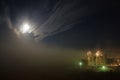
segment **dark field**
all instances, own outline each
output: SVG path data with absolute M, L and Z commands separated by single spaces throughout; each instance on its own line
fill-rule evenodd
M 86 72 L 75 70 L 59 69 L 55 70 L 57 69 L 51 69 L 43 70 L 45 69 L 37 70 L 38 69 L 34 70 L 36 69 L 32 70 L 27 69 L 23 70 L 24 69 L 20 70 L 7 70 L 2 72 L 2 77 L 1 77 L 2 79 L 0 80 L 119 80 L 120 78 L 119 72 L 89 72 L 91 71 L 87 72 Z

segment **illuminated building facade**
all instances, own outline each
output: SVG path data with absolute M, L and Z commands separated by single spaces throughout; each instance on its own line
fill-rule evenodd
M 99 50 L 94 54 L 90 51 L 87 52 L 87 56 L 88 66 L 92 66 L 96 65 L 97 66 L 106 64 L 105 63 L 105 55 Z
M 94 64 L 94 62 L 93 61 L 94 57 L 91 51 L 89 51 L 88 50 L 87 55 L 88 66 L 93 66 Z

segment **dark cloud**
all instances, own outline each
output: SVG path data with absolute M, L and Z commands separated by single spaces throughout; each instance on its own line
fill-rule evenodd
M 60 1 L 56 3 L 56 4 L 53 8 L 52 10 L 53 12 L 45 22 L 41 25 L 39 26 L 41 27 L 38 27 L 36 32 L 38 33 L 35 33 L 41 35 L 38 38 L 40 39 L 42 35 L 42 39 L 43 38 L 47 36 L 53 35 L 59 33 L 63 31 L 65 31 L 73 27 L 74 27 L 75 23 L 76 24 L 84 22 L 81 19 L 82 17 L 91 15 L 98 11 L 95 7 L 96 3 L 85 3 L 81 1 L 77 0 L 69 0 L 68 2 L 64 1 Z M 81 4 L 82 3 L 84 4 Z
M 104 7 L 102 6 L 101 6 L 103 1 L 95 1 L 91 2 L 86 0 L 85 1 L 81 0 L 66 0 L 68 1 L 60 0 L 50 0 L 52 1 L 46 0 L 42 1 L 42 0 L 34 2 L 30 1 L 27 1 L 27 0 L 23 2 L 24 1 L 16 1 L 12 0 L 14 1 L 6 1 L 6 6 L 8 7 L 5 12 L 7 17 L 7 23 L 8 23 L 10 28 L 12 28 L 11 26 L 15 25 L 13 26 L 15 27 L 20 25 L 17 24 L 21 24 L 22 20 L 23 22 L 25 18 L 29 19 L 29 20 L 34 22 L 33 25 L 34 29 L 33 33 L 38 37 L 35 38 L 39 39 L 39 40 L 44 38 L 45 37 L 56 34 L 60 32 L 65 31 L 73 27 L 74 27 L 75 24 L 82 23 L 81 17 L 86 16 L 88 16 L 101 11 L 100 9 Z

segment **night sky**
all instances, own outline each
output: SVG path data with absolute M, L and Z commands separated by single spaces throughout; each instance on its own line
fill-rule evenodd
M 115 1 L 105 0 L 35 0 L 37 1 L 29 0 L 1 0 L 0 3 L 0 44 L 1 50 L 9 51 L 13 50 L 13 53 L 21 51 L 26 52 L 34 51 L 39 53 L 40 52 L 35 49 L 39 50 L 39 47 L 42 51 L 42 47 L 44 48 L 43 51 L 47 51 L 47 49 L 42 46 L 48 45 L 47 46 L 51 47 L 56 48 L 68 49 L 79 50 L 83 49 L 87 50 L 92 49 L 115 49 L 119 54 L 120 42 L 120 38 L 119 34 L 120 34 L 119 28 L 120 24 L 120 10 L 119 12 L 120 7 L 118 2 L 114 0 Z M 22 34 L 20 31 L 21 28 L 24 23 L 28 23 L 29 24 L 31 28 L 31 32 Z M 23 49 L 23 48 L 26 44 L 27 47 Z M 29 49 L 25 49 L 29 47 Z
M 1 0 L 0 3 L 0 40 L 2 45 L 6 44 L 20 40 L 17 36 L 15 32 L 19 32 L 20 25 L 25 22 L 29 22 L 32 27 L 33 28 L 32 33 L 28 34 L 31 38 L 39 43 L 40 42 L 53 46 L 58 46 L 64 48 L 83 48 L 87 49 L 92 48 L 104 48 L 115 47 L 119 48 L 120 46 L 120 35 L 119 37 L 120 32 L 119 30 L 120 22 L 119 24 L 120 18 L 120 13 L 119 9 L 120 9 L 119 3 L 115 0 L 64 0 L 35 0 L 37 1 L 29 0 Z
M 65 69 L 67 72 L 68 68 L 72 73 L 74 68 L 79 67 L 78 64 L 80 60 L 87 60 L 87 58 L 86 53 L 90 50 L 94 55 L 98 49 L 99 50 L 109 57 L 119 57 L 120 59 L 120 6 L 118 1 L 114 0 L 0 0 L 0 71 L 4 72 L 8 70 L 8 73 L 16 71 L 19 76 L 19 72 L 28 72 L 32 70 L 40 71 L 41 75 L 42 75 L 44 71 L 44 75 L 46 75 L 46 73 L 50 74 L 54 76 L 51 72 L 56 71 L 61 72 L 59 76 L 64 75 Z M 56 73 L 53 74 L 57 75 Z
M 120 59 L 120 3 L 116 0 L 0 0 L 0 71 L 4 76 L 0 75 L 5 78 L 3 79 L 10 80 L 32 80 L 33 75 L 35 77 L 33 80 L 55 80 L 52 77 L 56 80 L 65 80 L 61 78 L 65 78 L 67 80 L 79 80 L 84 80 L 96 78 L 92 80 L 97 80 L 101 78 L 106 80 L 111 80 L 112 78 L 116 79 L 120 78 L 116 76 L 116 74 L 119 76 L 117 72 L 113 78 L 112 74 L 107 73 L 116 71 L 120 71 L 120 66 L 118 62 Z M 96 69 L 102 67 L 103 71 L 104 70 L 108 68 L 109 72 L 101 75 L 101 73 L 97 73 L 93 74 Z M 87 67 L 88 60 L 90 60 L 96 65 Z M 101 63 L 104 58 L 104 63 L 96 66 L 97 59 Z M 118 67 L 114 66 L 112 70 L 112 66 L 109 65 L 117 63 Z M 88 51 L 91 51 L 92 56 L 89 53 L 90 57 L 87 56 Z M 107 65 L 108 59 L 112 62 Z M 42 79 L 36 79 L 38 75 Z M 98 50 L 103 54 L 98 54 Z M 84 71 L 89 73 L 80 73 Z M 12 79 L 5 79 L 7 78 L 14 78 Z M 82 79 L 82 77 L 85 78 L 86 79 Z M 100 71 L 95 71 L 98 72 Z M 105 78 L 110 78 L 106 79 Z

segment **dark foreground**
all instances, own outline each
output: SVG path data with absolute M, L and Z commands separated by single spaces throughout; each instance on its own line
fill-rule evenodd
M 0 80 L 120 80 L 120 73 L 118 72 L 83 72 L 77 71 L 61 70 L 56 71 L 54 70 L 15 70 L 17 71 L 13 70 L 6 70 L 8 71 L 3 71 L 1 77 L 1 79 Z

